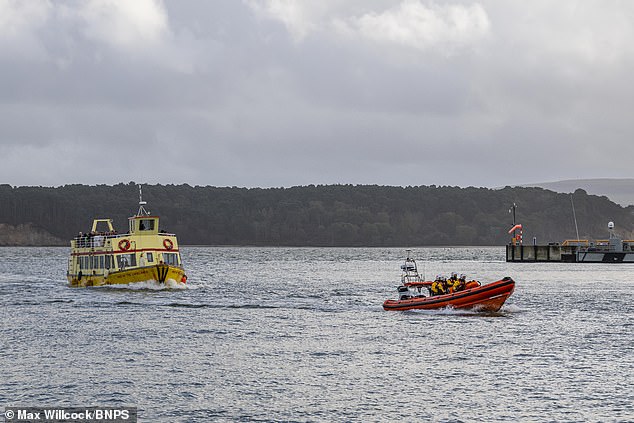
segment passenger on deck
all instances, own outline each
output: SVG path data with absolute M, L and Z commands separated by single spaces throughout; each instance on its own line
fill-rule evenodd
M 122 256 L 121 258 L 120 265 L 120 270 L 124 270 L 128 265 L 128 260 L 126 256 Z

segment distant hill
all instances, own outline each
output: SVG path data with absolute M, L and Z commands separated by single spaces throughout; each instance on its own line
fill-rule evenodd
M 269 189 L 178 185 L 143 185 L 144 200 L 148 202 L 147 209 L 161 217 L 161 229 L 176 233 L 181 244 L 288 246 L 429 246 L 452 245 L 503 245 L 509 241 L 508 231 L 513 224 L 509 209 L 514 202 L 517 206 L 517 222 L 524 225 L 524 238 L 530 243 L 535 236 L 539 243 L 555 242 L 576 236 L 569 194 L 562 194 L 540 188 L 507 187 L 500 189 L 425 186 L 405 187 L 366 185 L 327 185 Z M 126 232 L 127 218 L 137 210 L 138 190 L 134 182 L 110 186 L 69 185 L 60 187 L 14 187 L 0 184 L 0 245 L 68 245 L 68 240 L 80 231 L 89 231 L 93 218 L 112 217 L 118 232 Z M 634 237 L 634 206 L 622 207 L 604 197 L 593 196 L 578 188 L 573 195 L 580 237 L 604 239 L 607 235 L 606 222 L 615 221 L 618 234 L 630 239 Z
M 599 179 L 588 179 L 566 180 L 551 182 L 546 182 L 521 185 L 524 187 L 539 187 L 562 193 L 571 193 L 580 188 L 584 190 L 589 194 L 607 197 L 614 202 L 623 206 L 634 205 L 634 178 L 624 178 L 620 179 L 604 178 Z

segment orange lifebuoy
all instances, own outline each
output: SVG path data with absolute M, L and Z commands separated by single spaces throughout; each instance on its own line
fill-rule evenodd
M 171 250 L 173 247 L 173 242 L 169 239 L 165 239 L 163 242 L 164 247 L 168 250 Z
M 126 239 L 122 239 L 118 244 L 119 249 L 125 251 L 127 251 L 130 247 L 130 241 Z
M 185 275 L 183 275 L 182 279 L 181 277 L 181 282 L 184 283 L 186 283 L 187 279 L 187 276 Z

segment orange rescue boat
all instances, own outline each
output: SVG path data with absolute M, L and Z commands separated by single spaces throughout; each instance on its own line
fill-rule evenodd
M 431 295 L 431 286 L 433 282 L 423 280 L 418 273 L 415 261 L 408 255 L 405 264 L 400 267 L 403 269 L 402 284 L 398 287 L 399 299 L 387 299 L 383 304 L 384 310 L 438 309 L 448 307 L 459 309 L 473 309 L 478 311 L 495 312 L 499 310 L 507 299 L 514 292 L 515 282 L 511 277 L 505 277 L 498 281 L 483 285 L 476 281 L 467 282 L 463 290 L 439 295 Z

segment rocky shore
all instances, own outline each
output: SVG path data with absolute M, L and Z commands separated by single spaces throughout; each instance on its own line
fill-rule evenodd
M 42 229 L 35 227 L 30 223 L 13 226 L 5 223 L 0 223 L 0 246 L 63 246 L 68 244 L 68 240 L 63 240 L 52 235 L 48 232 Z

